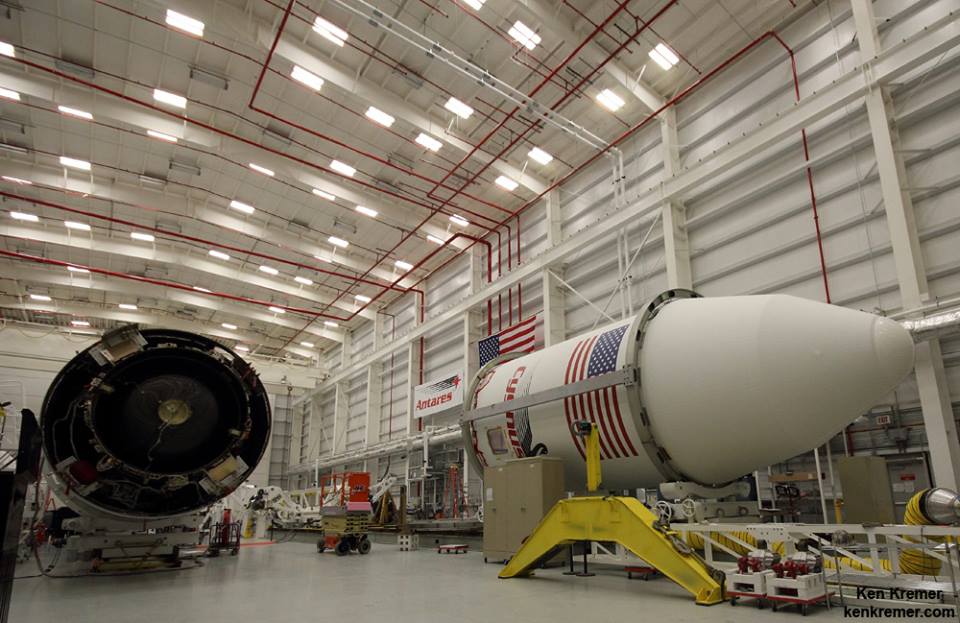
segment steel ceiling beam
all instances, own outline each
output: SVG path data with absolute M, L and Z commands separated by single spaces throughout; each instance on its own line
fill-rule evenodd
M 357 80 L 349 68 L 331 59 L 324 59 L 307 51 L 299 45 L 283 38 L 277 46 L 275 54 L 320 76 L 330 83 L 360 99 L 376 106 L 414 126 L 421 131 L 440 139 L 464 154 L 472 152 L 473 145 L 447 129 L 449 124 L 435 120 L 424 111 L 418 109 L 398 96 L 366 80 Z M 503 160 L 497 160 L 491 166 L 502 174 L 506 175 L 536 193 L 542 192 L 548 185 L 545 181 Z M 258 37 L 262 46 L 269 47 L 275 36 L 272 30 L 263 28 Z M 494 159 L 488 153 L 479 151 L 473 156 L 484 165 Z
M 92 236 L 88 233 L 71 233 L 66 229 L 54 232 L 52 228 L 39 226 L 16 225 L 0 221 L 0 236 L 39 242 L 137 260 L 159 263 L 179 268 L 188 272 L 192 270 L 226 280 L 237 286 L 250 285 L 289 297 L 308 301 L 317 305 L 325 305 L 333 302 L 333 297 L 321 295 L 309 289 L 293 285 L 292 277 L 288 283 L 260 276 L 251 270 L 243 271 L 234 263 L 208 260 L 205 256 L 198 257 L 185 254 L 175 248 L 157 243 L 133 243 L 110 239 L 100 235 Z M 333 307 L 347 314 L 354 312 L 356 306 L 349 304 L 340 304 Z M 377 316 L 375 310 L 364 310 L 360 315 L 370 321 Z M 249 260 L 246 264 L 256 264 Z M 208 286 L 204 283 L 197 285 Z
M 136 283 L 114 280 L 95 274 L 75 274 L 64 271 L 27 267 L 21 262 L 10 262 L 4 266 L 16 266 L 16 272 L 4 272 L 1 278 L 21 282 L 38 283 L 55 287 L 74 288 L 126 295 L 132 298 L 145 297 L 172 302 L 204 310 L 226 314 L 232 318 L 242 318 L 249 321 L 255 321 L 291 329 L 299 329 L 300 323 L 253 309 L 205 296 L 143 283 Z M 344 340 L 342 333 L 319 328 L 312 328 L 307 332 L 314 336 L 340 343 Z M 215 325 L 227 320 L 209 321 Z

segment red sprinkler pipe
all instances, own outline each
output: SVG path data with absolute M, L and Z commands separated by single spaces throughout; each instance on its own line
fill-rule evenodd
M 514 213 L 515 217 L 534 205 L 548 193 L 561 185 L 595 161 L 609 149 L 619 144 L 634 133 L 643 127 L 667 108 L 676 104 L 681 101 L 717 74 L 733 64 L 768 38 L 776 38 L 781 45 L 786 45 L 774 31 L 768 31 L 747 44 L 713 69 L 677 94 L 659 108 L 614 139 L 604 148 L 600 150 L 563 176 L 552 183 L 549 187 L 532 199 L 518 208 Z M 456 255 L 434 269 L 434 273 L 442 269 L 456 259 Z M 825 264 L 821 264 L 821 269 L 825 277 L 826 269 Z M 421 284 L 424 278 L 413 285 Z M 505 219 L 500 225 L 504 224 L 510 219 Z M 795 62 L 791 66 L 795 70 Z
M 492 246 L 488 241 L 461 232 L 457 232 L 419 261 L 412 267 L 400 275 L 391 285 L 396 285 L 410 274 L 417 270 L 425 263 L 431 259 L 445 247 L 460 238 L 470 240 L 475 244 L 483 244 L 487 249 L 488 283 L 492 282 Z M 365 303 L 347 319 L 351 320 L 357 316 L 360 312 L 370 306 L 389 289 L 385 288 L 376 293 L 369 302 Z M 418 308 L 418 320 L 422 323 L 425 317 L 425 295 L 419 290 L 421 303 Z M 280 348 L 287 346 L 309 327 L 311 323 L 308 323 L 287 340 Z M 329 308 L 340 298 L 339 296 L 332 301 L 326 304 L 322 312 Z M 420 279 L 415 285 L 421 283 L 424 279 Z
M 555 75 L 565 66 L 578 55 L 583 48 L 610 22 L 624 9 L 631 0 L 622 0 L 602 23 L 595 27 L 581 43 L 573 50 L 552 70 L 549 75 L 528 93 L 527 97 L 531 98 L 549 83 L 549 79 Z M 482 145 L 486 144 L 492 136 L 505 126 L 508 121 L 514 117 L 521 107 L 516 105 L 504 119 L 484 136 L 472 150 L 452 169 L 439 181 L 443 183 L 470 159 Z M 482 173 L 490 164 L 502 155 L 504 150 L 501 150 L 500 154 L 480 169 Z M 479 175 L 479 173 L 460 187 L 467 188 Z M 426 194 L 433 198 L 435 191 L 441 186 L 437 185 Z M 444 201 L 444 205 L 458 195 L 456 193 Z M 573 89 L 575 90 L 583 84 L 584 80 Z M 511 146 L 520 139 L 518 138 L 511 142 Z M 569 88 L 566 93 L 571 94 Z M 536 125 L 535 121 L 530 127 Z M 671 0 L 671 4 L 677 1 Z
M 334 175 L 340 175 L 330 170 L 285 152 L 261 145 L 249 139 L 231 133 L 206 123 L 167 110 L 125 94 L 54 69 L 48 68 L 36 63 L 20 58 L 12 58 L 12 60 L 33 68 L 111 95 L 177 119 L 203 128 L 220 135 L 235 139 L 240 142 L 266 151 L 309 167 Z M 408 202 L 431 210 L 431 214 L 409 233 L 389 252 L 383 257 L 387 257 L 404 241 L 410 237 L 434 214 L 439 210 L 430 205 L 352 178 L 345 178 L 354 182 Z M 382 260 L 378 260 L 359 277 L 366 277 Z M 342 293 L 335 298 L 334 303 L 342 297 Z M 344 292 L 348 292 L 349 286 Z M 359 309 L 365 309 L 366 305 Z M 486 228 L 488 232 L 492 229 Z
M 678 1 L 671 0 L 653 16 L 653 17 L 609 54 L 600 64 L 595 67 L 577 83 L 573 89 L 568 91 L 551 106 L 550 110 L 556 110 L 584 84 L 642 33 L 646 28 L 660 17 Z M 499 152 L 494 159 L 484 164 L 462 185 L 461 189 L 468 188 L 496 159 L 500 158 L 510 150 L 534 128 L 538 125 L 538 121 L 534 121 L 518 134 L 503 148 Z M 482 146 L 503 124 L 501 124 L 479 142 Z M 448 201 L 454 200 L 458 193 L 455 193 L 442 202 L 441 207 L 446 206 Z M 452 175 L 454 171 L 462 165 L 464 160 L 459 163 L 448 175 Z M 432 197 L 437 188 L 436 187 L 427 194 Z M 606 25 L 610 18 L 596 28 L 601 28 Z M 625 8 L 627 3 L 623 2 L 618 8 Z M 577 52 L 581 49 L 585 42 L 574 51 Z M 531 96 L 539 89 L 534 89 L 529 96 Z M 596 29 L 590 34 L 594 35 L 599 31 Z M 604 152 L 610 148 L 609 144 L 604 150 Z M 514 113 L 520 108 L 514 108 Z M 446 181 L 446 176 L 440 181 Z
M 255 102 L 273 57 L 281 39 L 293 8 L 298 0 L 290 0 L 285 10 L 277 31 L 266 58 L 263 62 L 248 103 L 249 108 L 272 119 L 276 120 L 296 128 L 342 148 L 375 161 L 379 164 L 402 172 L 413 177 L 429 183 L 442 185 L 446 180 L 437 181 L 414 171 L 371 153 L 356 148 L 344 142 L 295 122 L 272 113 L 257 106 Z M 479 197 L 470 196 L 474 201 L 503 212 L 510 213 L 507 209 Z M 457 190 L 452 187 L 443 186 L 449 190 Z M 471 213 L 479 218 L 484 217 L 476 213 Z

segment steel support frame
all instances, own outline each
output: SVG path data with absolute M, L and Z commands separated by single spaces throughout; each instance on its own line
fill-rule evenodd
M 664 253 L 668 287 L 692 289 L 693 285 L 685 203 L 677 197 L 663 200 L 661 221 L 662 222 Z M 663 154 L 663 181 L 673 178 L 680 172 L 680 164 L 676 112 L 673 107 L 664 111 L 660 116 L 661 139 Z
M 332 450 L 331 453 L 334 456 L 342 455 L 346 449 L 346 442 L 349 414 L 348 384 L 345 380 L 336 384 L 335 389 L 334 412 L 333 441 L 331 445 Z
M 864 97 L 875 154 L 886 220 L 903 308 L 910 309 L 920 307 L 929 300 L 929 290 L 906 169 L 899 146 L 900 142 L 888 89 L 881 84 L 868 89 Z M 915 373 L 931 458 L 934 479 L 937 486 L 956 490 L 960 481 L 960 446 L 939 341 L 935 338 L 917 344 Z M 882 52 L 872 0 L 851 0 L 861 57 L 868 62 L 878 58 Z
M 831 84 L 801 100 L 715 153 L 690 166 L 669 180 L 665 180 L 661 189 L 650 189 L 625 208 L 610 214 L 526 262 L 484 289 L 432 317 L 430 322 L 415 329 L 381 349 L 355 362 L 354 367 L 360 367 L 389 354 L 416 340 L 423 335 L 462 317 L 466 311 L 479 305 L 492 296 L 538 274 L 547 267 L 557 264 L 578 251 L 659 210 L 665 200 L 677 198 L 695 189 L 707 181 L 760 154 L 765 150 L 861 97 L 870 89 L 887 84 L 928 61 L 960 44 L 960 23 L 951 16 L 937 20 L 920 33 L 899 43 L 884 51 L 876 58 L 840 76 Z M 326 383 L 332 383 L 354 370 L 343 370 L 332 376 Z
M 382 362 L 376 362 L 367 367 L 366 393 L 365 440 L 364 446 L 369 447 L 379 442 L 381 431 L 382 397 L 383 393 L 382 388 Z M 372 471 L 372 467 L 376 466 L 376 460 L 364 460 L 364 471 Z

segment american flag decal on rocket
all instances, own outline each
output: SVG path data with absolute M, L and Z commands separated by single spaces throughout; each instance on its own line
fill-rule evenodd
M 581 456 L 585 457 L 582 440 L 572 432 L 573 421 L 587 420 L 598 426 L 600 441 L 601 459 L 619 458 L 639 455 L 624 425 L 616 387 L 607 387 L 564 399 L 564 411 L 572 439 Z M 616 370 L 618 357 L 628 325 L 623 325 L 577 343 L 567 363 L 564 381 L 567 385 Z

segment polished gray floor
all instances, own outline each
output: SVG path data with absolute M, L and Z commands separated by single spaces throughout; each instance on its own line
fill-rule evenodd
M 539 572 L 530 579 L 497 580 L 498 566 L 483 564 L 481 554 L 438 555 L 434 549 L 400 553 L 395 545 L 376 544 L 371 555 L 339 558 L 331 554 L 318 555 L 311 544 L 293 542 L 243 549 L 238 556 L 207 560 L 202 568 L 141 576 L 68 579 L 23 579 L 15 582 L 10 621 L 14 623 L 179 623 L 192 622 L 215 623 L 351 621 L 387 623 L 437 621 L 478 622 L 508 621 L 605 623 L 609 621 L 762 621 L 766 623 L 801 619 L 797 612 L 777 613 L 743 606 L 696 607 L 690 596 L 667 580 L 628 580 L 620 570 L 608 569 L 591 578 L 562 577 L 558 568 Z M 840 609 L 814 609 L 809 618 L 832 621 L 842 617 Z M 29 565 L 20 570 L 21 574 L 35 571 Z

